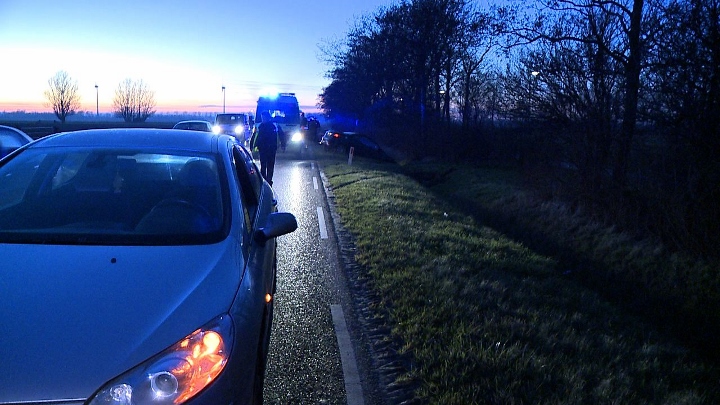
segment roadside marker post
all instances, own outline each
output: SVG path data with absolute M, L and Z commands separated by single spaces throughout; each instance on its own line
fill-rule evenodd
M 354 147 L 350 147 L 348 161 L 348 165 L 352 165 L 352 162 L 354 154 Z

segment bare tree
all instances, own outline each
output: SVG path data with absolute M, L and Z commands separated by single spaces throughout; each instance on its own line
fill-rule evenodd
M 720 0 L 668 0 L 663 3 L 652 47 L 648 51 L 650 61 L 643 77 L 649 89 L 642 92 L 641 117 L 648 117 L 654 125 L 654 141 L 663 146 L 654 153 L 643 177 L 643 191 L 657 207 L 648 211 L 654 218 L 654 228 L 664 231 L 664 238 L 681 247 L 695 251 L 717 255 L 717 247 L 720 240 L 720 210 L 717 205 L 720 187 L 720 101 Z
M 156 112 L 155 109 L 156 104 L 154 98 L 154 92 L 148 89 L 145 83 L 141 80 L 133 80 L 128 78 L 119 85 L 115 92 L 115 96 L 113 102 L 114 114 L 118 117 L 123 118 L 125 122 L 144 122 Z
M 645 0 L 537 0 L 541 7 L 533 21 L 525 21 L 525 27 L 514 31 L 518 44 L 526 45 L 542 41 L 553 44 L 572 43 L 580 44 L 592 48 L 595 60 L 603 63 L 591 67 L 601 73 L 606 68 L 604 64 L 610 60 L 619 66 L 616 73 L 623 79 L 622 110 L 621 124 L 615 142 L 613 175 L 616 186 L 620 189 L 625 188 L 628 172 L 630 151 L 636 129 L 641 74 L 643 67 L 642 51 L 645 45 L 643 39 L 647 34 L 647 21 L 644 21 L 651 12 L 645 4 Z
M 491 14 L 482 12 L 475 12 L 464 18 L 461 30 L 463 34 L 457 48 L 459 56 L 457 73 L 458 79 L 453 84 L 457 92 L 455 101 L 462 119 L 463 128 L 468 128 L 472 122 L 476 124 L 480 117 L 479 104 L 485 104 L 487 112 L 492 116 L 490 105 L 494 102 L 490 99 L 498 94 L 491 89 L 495 84 L 489 79 L 494 75 L 481 69 L 487 58 L 499 45 L 499 36 Z M 447 101 L 445 115 L 449 118 L 449 103 Z M 449 87 L 446 91 L 446 97 L 450 91 Z
M 76 113 L 80 108 L 80 97 L 78 91 L 78 86 L 76 81 L 71 79 L 67 72 L 63 71 L 58 71 L 55 75 L 48 80 L 49 89 L 45 91 L 45 95 L 48 101 L 48 106 L 52 107 L 54 113 L 63 124 L 67 117 Z

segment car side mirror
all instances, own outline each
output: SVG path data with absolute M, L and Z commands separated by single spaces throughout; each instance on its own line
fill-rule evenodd
M 297 229 L 297 221 L 293 214 L 282 212 L 276 212 L 268 215 L 266 222 L 262 227 L 258 228 L 254 235 L 255 240 L 261 245 L 263 245 L 270 239 L 293 232 Z

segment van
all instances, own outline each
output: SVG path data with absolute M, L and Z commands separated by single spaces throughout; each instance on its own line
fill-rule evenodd
M 287 149 L 301 153 L 307 148 L 303 135 L 300 122 L 301 122 L 299 104 L 295 93 L 279 93 L 275 95 L 259 97 L 255 116 L 257 120 L 255 124 L 255 131 L 260 122 L 262 112 L 267 111 L 272 118 L 272 120 L 278 127 L 284 135 Z

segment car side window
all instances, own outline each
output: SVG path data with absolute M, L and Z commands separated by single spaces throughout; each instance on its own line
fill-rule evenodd
M 0 210 L 19 203 L 26 197 L 26 194 L 32 183 L 39 167 L 46 156 L 45 154 L 36 154 L 27 159 L 17 159 L 21 164 L 0 166 Z
M 252 188 L 255 195 L 259 202 L 259 200 L 262 189 L 263 183 L 263 179 L 260 173 L 259 169 L 255 163 L 251 154 L 245 148 L 241 146 L 237 146 L 238 151 L 243 158 Z
M 243 209 L 245 212 L 246 222 L 253 227 L 259 201 L 259 188 L 257 184 L 257 169 L 252 161 L 248 161 L 247 156 L 239 145 L 235 145 L 232 150 L 236 176 L 237 176 L 241 191 L 243 203 Z

